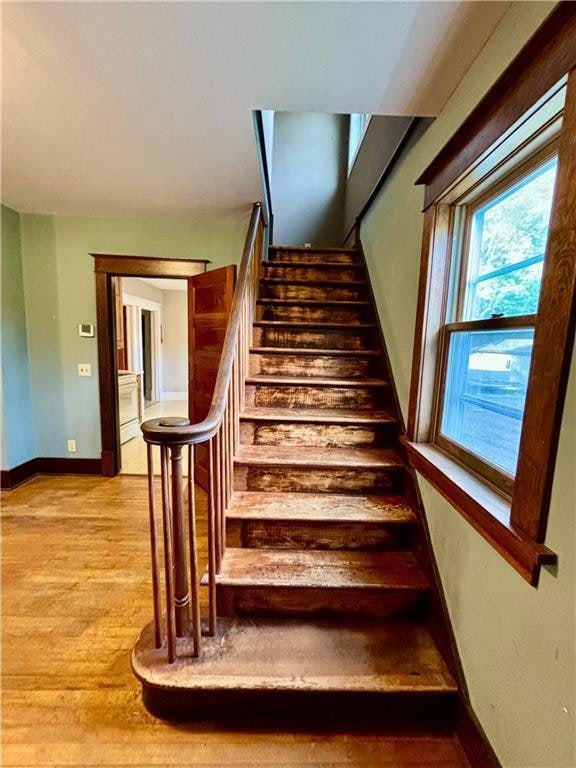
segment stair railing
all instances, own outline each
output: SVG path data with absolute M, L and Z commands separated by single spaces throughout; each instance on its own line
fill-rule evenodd
M 180 652 L 190 656 L 190 638 L 192 655 L 197 658 L 200 654 L 202 633 L 200 603 L 200 581 L 194 485 L 195 446 L 200 443 L 208 443 L 208 562 L 207 566 L 208 610 L 207 634 L 213 636 L 216 631 L 216 580 L 226 545 L 225 514 L 233 489 L 233 458 L 240 441 L 239 415 L 244 405 L 244 383 L 249 367 L 249 353 L 264 246 L 264 224 L 260 202 L 253 206 L 218 369 L 210 411 L 202 422 L 191 424 L 187 418 L 159 418 L 144 422 L 141 427 L 147 445 L 148 467 L 148 490 L 155 648 L 160 649 L 166 646 L 168 662 L 173 664 Z M 152 445 L 160 446 L 160 505 L 157 498 Z M 159 546 L 159 528 L 163 544 L 164 591 L 161 587 Z M 165 621 L 162 609 L 162 591 L 165 598 Z M 188 480 L 185 493 L 184 476 Z

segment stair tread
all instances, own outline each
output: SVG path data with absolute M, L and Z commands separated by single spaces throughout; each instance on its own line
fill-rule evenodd
M 310 286 L 310 285 L 346 287 L 363 287 L 367 285 L 367 280 L 359 280 L 355 281 L 347 280 L 325 280 L 314 278 L 316 279 L 302 279 L 278 277 L 260 277 L 261 282 L 275 284 L 282 284 Z
M 356 270 L 364 269 L 364 265 L 359 263 L 328 261 L 316 261 L 312 262 L 306 261 L 292 261 L 276 259 L 274 261 L 262 262 L 263 266 L 278 267 L 303 268 L 323 268 L 358 269 Z
M 353 349 L 349 350 L 325 348 L 269 347 L 256 346 L 249 349 L 250 353 L 259 354 L 281 354 L 289 356 L 300 355 L 313 355 L 316 357 L 323 356 L 366 357 L 364 356 L 376 357 L 381 355 L 380 350 L 355 350 Z
M 264 297 L 257 299 L 257 304 L 269 304 L 283 306 L 299 305 L 317 307 L 333 306 L 338 307 L 370 307 L 371 302 L 360 300 L 346 300 L 348 299 L 339 300 L 298 299 L 271 298 Z
M 245 407 L 240 416 L 240 420 L 252 420 L 318 423 L 355 424 L 396 423 L 396 419 L 385 411 L 336 408 L 309 408 Z
M 252 375 L 245 379 L 246 384 L 261 385 L 284 386 L 310 386 L 314 387 L 321 386 L 344 387 L 383 387 L 388 386 L 388 382 L 379 378 L 362 378 L 354 379 L 307 377 L 291 377 L 275 375 Z
M 413 554 L 405 551 L 369 552 L 355 551 L 255 549 L 229 547 L 225 550 L 219 573 L 216 578 L 218 584 L 230 586 L 357 589 L 410 590 L 422 591 L 429 589 L 429 581 Z
M 150 626 L 145 631 L 132 657 L 134 671 L 149 683 L 173 689 L 324 692 L 425 693 L 455 694 L 457 687 L 428 629 L 419 622 L 376 622 L 368 620 L 341 620 L 337 623 L 311 619 L 260 619 L 237 618 L 220 622 L 216 637 L 203 639 L 203 654 L 192 663 L 165 664 L 165 654 L 155 650 Z M 186 637 L 179 641 L 179 649 L 184 653 L 190 642 Z
M 298 330 L 301 329 L 331 329 L 351 331 L 371 329 L 375 328 L 374 323 L 327 322 L 319 321 L 265 320 L 256 320 L 253 325 L 256 327 L 273 328 L 286 328 Z
M 235 491 L 232 497 L 227 512 L 227 518 L 255 520 L 325 521 L 342 523 L 351 522 L 409 524 L 416 522 L 416 516 L 404 498 L 398 495 L 347 495 L 318 493 Z
M 285 465 L 294 467 L 321 468 L 391 469 L 398 469 L 406 466 L 395 450 L 384 448 L 358 447 L 347 448 L 333 447 L 279 446 L 253 445 L 240 445 L 234 457 L 234 464 L 240 465 L 281 466 Z
M 331 247 L 327 246 L 323 247 L 319 247 L 291 245 L 270 245 L 268 250 L 274 253 L 284 251 L 291 252 L 320 253 L 332 253 L 355 254 L 359 254 L 359 249 L 354 247 Z

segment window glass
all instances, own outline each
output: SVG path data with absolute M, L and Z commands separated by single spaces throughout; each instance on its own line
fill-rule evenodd
M 440 432 L 448 438 L 482 459 L 513 476 L 516 469 L 532 349 L 534 330 L 530 328 L 488 331 L 455 331 L 450 334 L 445 392 Z
M 475 211 L 471 218 L 471 225 L 468 264 L 465 288 L 463 320 L 487 319 L 494 315 L 512 316 L 534 314 L 537 309 L 557 163 L 554 157 Z
M 350 115 L 349 138 L 348 167 L 348 172 L 350 172 L 357 154 L 370 118 L 370 113 L 354 113 Z

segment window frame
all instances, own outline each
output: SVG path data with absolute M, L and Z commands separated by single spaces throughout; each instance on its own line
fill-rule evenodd
M 408 423 L 404 443 L 412 464 L 499 553 L 532 585 L 537 587 L 541 566 L 556 564 L 556 555 L 544 544 L 558 439 L 574 341 L 576 318 L 576 190 L 572 180 L 576 175 L 576 153 L 573 137 L 576 131 L 576 10 L 569 4 L 559 4 L 417 181 L 425 186 L 424 226 Z M 521 125 L 527 124 L 563 80 L 566 90 L 559 141 L 556 185 L 543 273 L 517 470 L 512 499 L 506 497 L 431 442 L 436 393 L 438 389 L 440 332 L 450 285 L 449 267 L 454 243 L 454 228 L 459 226 L 453 204 L 466 182 L 469 196 L 480 190 L 492 158 L 494 171 L 503 161 L 498 148 L 518 138 L 518 157 L 522 150 Z
M 451 335 L 456 332 L 529 328 L 535 329 L 537 313 L 470 320 L 464 319 L 471 253 L 473 217 L 488 201 L 496 199 L 539 168 L 545 166 L 553 158 L 558 156 L 559 141 L 557 136 L 522 160 L 480 193 L 472 196 L 464 203 L 456 201 L 452 206 L 449 229 L 449 238 L 452 243 L 446 266 L 448 277 L 449 289 L 444 298 L 442 313 L 444 319 L 439 334 L 436 382 L 433 405 L 430 441 L 511 501 L 513 493 L 515 476 L 476 454 L 443 433 L 441 428 L 443 417 Z M 541 256 L 545 262 L 545 253 Z M 518 262 L 517 270 L 522 262 Z

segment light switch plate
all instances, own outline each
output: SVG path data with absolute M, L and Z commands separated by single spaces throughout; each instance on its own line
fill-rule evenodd
M 91 364 L 85 363 L 79 363 L 78 366 L 78 376 L 89 377 L 91 377 Z

